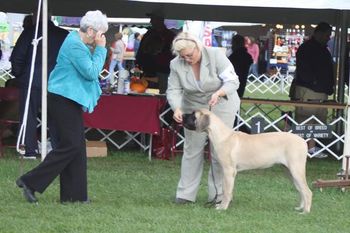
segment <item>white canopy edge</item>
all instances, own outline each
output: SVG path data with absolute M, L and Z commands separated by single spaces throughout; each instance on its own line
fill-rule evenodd
M 133 1 L 145 2 L 164 3 L 168 3 L 204 5 L 225 6 L 232 6 L 255 7 L 265 7 L 288 8 L 313 9 L 333 9 L 346 10 L 350 10 L 350 1 L 346 0 L 319 0 L 315 1 L 297 0 L 290 1 L 272 0 L 263 0 L 265 1 L 257 0 L 214 0 L 216 1 L 210 0 L 130 0 Z

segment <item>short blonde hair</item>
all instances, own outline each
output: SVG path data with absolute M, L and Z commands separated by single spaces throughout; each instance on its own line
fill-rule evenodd
M 106 32 L 108 29 L 108 25 L 107 16 L 100 11 L 98 10 L 94 10 L 96 11 L 88 11 L 82 18 L 80 22 L 80 28 L 82 32 L 86 32 L 89 27 L 93 28 L 94 30 L 99 31 Z
M 172 50 L 175 55 L 179 55 L 181 50 L 189 48 L 190 49 L 197 47 L 200 51 L 202 50 L 203 46 L 203 44 L 193 35 L 187 32 L 182 32 L 178 34 L 173 41 L 172 46 Z

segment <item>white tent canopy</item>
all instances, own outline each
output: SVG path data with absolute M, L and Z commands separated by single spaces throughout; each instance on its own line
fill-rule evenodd
M 123 1 L 101 0 L 97 1 L 93 0 L 76 1 L 66 0 L 51 0 L 48 2 L 50 11 L 53 15 L 72 16 L 80 16 L 89 10 L 99 9 L 107 14 L 108 17 L 129 17 L 144 18 L 146 12 L 151 12 L 155 9 L 162 9 L 168 19 L 183 19 L 194 20 L 217 21 L 239 22 L 292 24 L 309 23 L 315 24 L 321 21 L 325 21 L 333 24 L 337 24 L 341 10 L 350 10 L 350 1 L 344 0 L 323 0 L 311 1 L 299 0 L 289 1 L 267 0 L 263 1 L 259 0 L 215 0 L 217 1 L 205 0 L 188 1 L 184 0 L 172 1 L 167 0 L 159 1 Z M 1 10 L 7 12 L 29 13 L 35 11 L 38 0 L 12 0 L 10 1 L 2 1 L 1 6 Z
M 151 12 L 157 9 L 161 9 L 168 19 L 179 19 L 213 21 L 243 22 L 258 23 L 301 24 L 316 24 L 321 21 L 325 21 L 342 29 L 341 32 L 347 32 L 347 28 L 349 23 L 350 4 L 350 0 L 319 0 L 315 1 L 305 0 L 284 1 L 276 0 L 247 0 L 243 1 L 239 0 L 198 0 L 194 1 L 188 0 L 179 0 L 175 1 L 163 0 L 124 1 L 118 0 L 86 0 L 82 1 L 60 0 L 43 0 L 43 47 L 43 113 L 46 113 L 46 86 L 47 72 L 46 68 L 47 46 L 47 16 L 48 6 L 52 15 L 71 16 L 81 16 L 89 10 L 99 9 L 108 15 L 108 17 L 128 17 L 143 18 L 147 12 Z M 1 2 L 1 10 L 7 12 L 27 13 L 36 12 L 37 6 L 39 0 L 9 0 Z M 340 67 L 344 66 L 346 34 L 342 33 L 339 37 L 340 51 Z M 46 131 L 42 129 L 43 150 L 42 155 L 46 156 Z M 338 67 L 340 74 L 340 79 L 344 78 L 344 71 Z M 43 116 L 43 128 L 46 129 L 46 117 Z M 349 144 L 349 134 L 347 134 L 345 140 L 345 145 Z M 343 154 L 349 154 L 349 149 L 347 146 Z
M 172 3 L 193 4 L 197 5 L 228 6 L 243 6 L 256 7 L 289 8 L 297 8 L 320 9 L 350 9 L 350 2 L 346 0 L 331 0 L 333 1 L 325 0 L 312 1 L 298 0 L 289 1 L 269 0 L 263 0 L 263 4 L 261 0 L 244 0 L 246 1 L 238 0 L 218 0 L 214 1 L 210 0 L 133 0 L 136 1 L 143 2 Z

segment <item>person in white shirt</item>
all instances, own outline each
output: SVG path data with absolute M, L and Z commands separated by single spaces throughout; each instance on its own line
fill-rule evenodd
M 123 64 L 123 59 L 125 51 L 125 45 L 123 41 L 122 40 L 123 35 L 121 32 L 117 32 L 115 35 L 115 40 L 110 48 L 112 52 L 109 68 L 109 77 L 110 83 L 113 83 L 114 81 L 114 76 L 115 68 L 117 65 L 119 71 L 124 69 Z

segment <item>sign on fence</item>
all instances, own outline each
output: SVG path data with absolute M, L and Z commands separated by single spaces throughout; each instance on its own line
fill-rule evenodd
M 257 134 L 262 133 L 264 132 L 264 128 L 266 124 L 265 120 L 263 119 L 265 118 L 259 117 L 255 117 L 251 119 L 251 133 L 253 134 Z
M 328 125 L 293 125 L 292 128 L 292 133 L 299 135 L 300 137 L 307 138 L 331 138 L 332 134 L 332 131 L 330 126 Z

